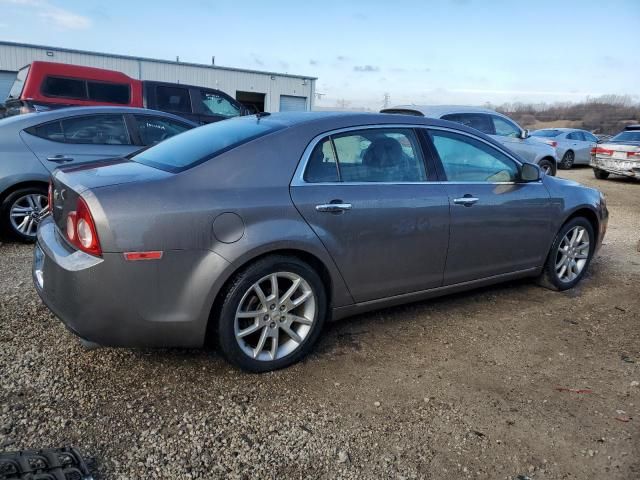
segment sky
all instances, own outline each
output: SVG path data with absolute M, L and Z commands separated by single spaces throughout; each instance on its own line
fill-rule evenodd
M 0 0 L 0 40 L 164 59 L 210 64 L 213 55 L 217 65 L 289 73 L 318 77 L 316 105 L 379 109 L 388 93 L 389 104 L 501 104 L 507 102 L 573 102 L 605 94 L 629 95 L 640 102 L 640 0 L 525 0 L 368 0 L 297 0 L 171 0 L 112 0 L 108 2 L 83 0 Z

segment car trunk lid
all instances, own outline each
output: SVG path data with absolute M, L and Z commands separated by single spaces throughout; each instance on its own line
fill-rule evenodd
M 51 199 L 53 204 L 51 210 L 54 221 L 61 230 L 65 232 L 67 215 L 76 209 L 78 198 L 84 192 L 102 187 L 138 182 L 147 182 L 166 178 L 173 174 L 126 159 L 120 158 L 88 163 L 77 166 L 67 167 L 55 170 L 51 177 L 52 185 Z

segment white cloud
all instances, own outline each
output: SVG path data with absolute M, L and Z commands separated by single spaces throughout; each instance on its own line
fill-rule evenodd
M 15 5 L 24 9 L 28 9 L 30 13 L 34 13 L 45 21 L 60 29 L 69 30 L 87 29 L 91 27 L 92 23 L 90 18 L 73 12 L 56 6 L 45 0 L 0 0 L 0 3 Z

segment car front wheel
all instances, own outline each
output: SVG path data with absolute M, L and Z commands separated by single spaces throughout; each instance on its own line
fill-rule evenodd
M 264 372 L 286 367 L 300 360 L 311 351 L 321 332 L 327 311 L 325 288 L 319 276 L 308 264 L 294 257 L 270 256 L 257 261 L 235 276 L 226 292 L 218 320 L 217 334 L 220 351 L 229 362 L 244 370 L 252 372 Z
M 541 159 L 538 164 L 541 170 L 548 175 L 553 176 L 555 175 L 556 171 L 555 165 L 552 161 L 545 159 Z
M 596 241 L 593 228 L 590 222 L 583 217 L 576 217 L 565 224 L 557 234 L 538 282 L 543 286 L 555 290 L 563 291 L 574 287 L 582 278 L 585 274 L 592 258 Z
M 43 214 L 47 212 L 48 206 L 47 193 L 45 189 L 34 187 L 30 187 L 20 189 L 8 195 L 0 207 L 0 223 L 2 223 L 3 229 L 10 236 L 20 241 L 27 242 L 33 242 L 36 238 L 37 226 Z

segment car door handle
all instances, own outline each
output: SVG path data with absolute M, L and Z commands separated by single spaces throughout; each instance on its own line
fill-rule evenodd
M 47 157 L 47 160 L 52 162 L 61 163 L 70 162 L 74 160 L 73 158 L 62 155 L 55 155 L 53 156 Z
M 461 198 L 457 198 L 453 200 L 453 203 L 459 205 L 463 205 L 467 207 L 470 207 L 479 201 L 479 198 L 474 197 L 470 196 L 466 196 Z
M 330 203 L 324 204 L 316 205 L 315 209 L 319 212 L 338 213 L 345 211 L 351 210 L 353 204 L 347 203 Z

